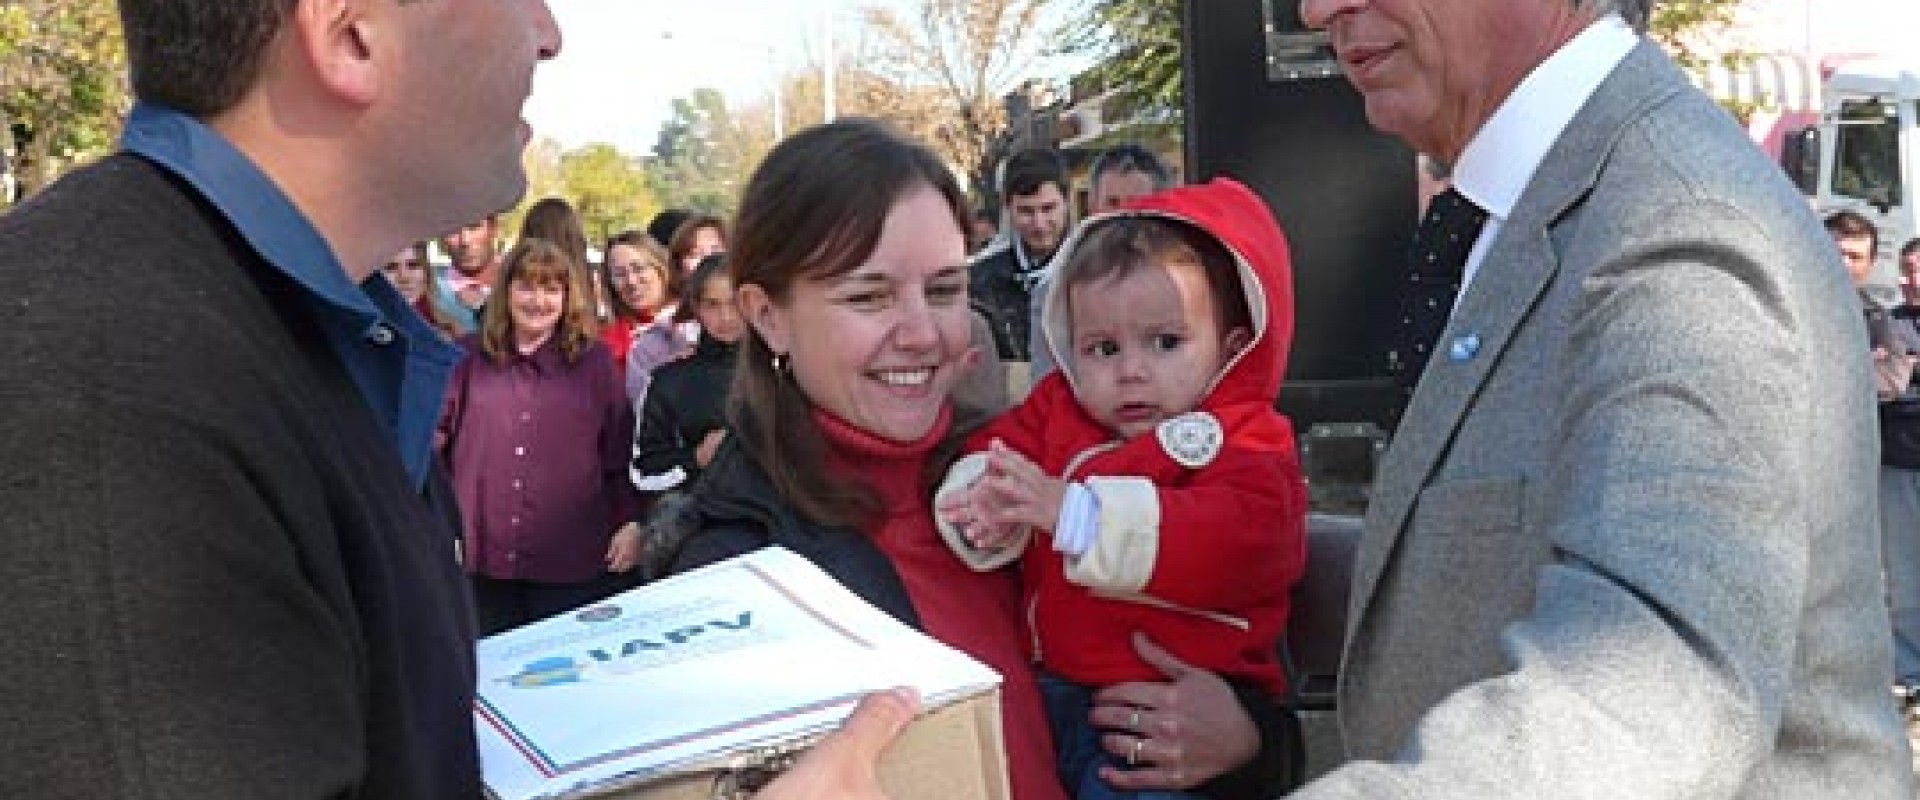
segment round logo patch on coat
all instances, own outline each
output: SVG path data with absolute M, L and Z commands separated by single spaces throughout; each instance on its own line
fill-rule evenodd
M 1195 411 L 1180 415 L 1161 422 L 1156 428 L 1156 436 L 1163 451 L 1176 462 L 1188 468 L 1198 468 L 1206 466 L 1218 455 L 1223 443 L 1223 428 L 1214 416 L 1206 412 Z

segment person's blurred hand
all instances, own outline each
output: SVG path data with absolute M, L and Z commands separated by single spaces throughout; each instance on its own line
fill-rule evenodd
M 488 290 L 485 285 L 477 284 L 460 287 L 455 292 L 456 300 L 463 306 L 469 309 L 476 310 L 480 308 L 488 298 Z
M 1260 749 L 1259 733 L 1229 685 L 1219 675 L 1181 661 L 1149 640 L 1144 634 L 1135 633 L 1132 643 L 1141 657 L 1167 677 L 1166 683 L 1125 683 L 1105 687 L 1096 694 L 1090 716 L 1094 726 L 1109 731 L 1102 736 L 1103 747 L 1131 769 L 1103 767 L 1100 775 L 1114 788 L 1125 791 L 1187 790 L 1232 770 L 1254 758 Z
M 756 800 L 887 800 L 878 782 L 877 770 L 881 755 L 915 717 L 919 707 L 918 695 L 911 689 L 901 688 L 869 695 L 863 699 L 840 729 L 826 737 L 798 759 L 794 766 L 755 795 Z
M 642 538 L 639 523 L 629 521 L 614 532 L 605 557 L 608 572 L 623 573 L 632 570 L 639 560 L 642 548 Z
M 1916 357 L 1912 354 L 1898 353 L 1890 353 L 1883 347 L 1876 347 L 1873 351 L 1873 360 L 1876 379 L 1876 395 L 1882 401 L 1891 400 L 1901 395 L 1911 383 L 1915 367 Z
M 725 429 L 714 429 L 708 431 L 696 447 L 695 456 L 697 465 L 704 469 L 709 465 L 716 454 L 719 447 L 725 438 Z

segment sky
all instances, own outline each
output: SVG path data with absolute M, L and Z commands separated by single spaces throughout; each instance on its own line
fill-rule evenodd
M 540 67 L 525 112 L 537 135 L 552 138 L 569 150 L 591 142 L 610 142 L 632 156 L 649 152 L 660 127 L 669 116 L 671 101 L 701 87 L 717 88 L 730 99 L 755 100 L 769 96 L 777 69 L 799 69 L 816 62 L 830 8 L 842 37 L 851 36 L 857 27 L 856 0 L 548 0 L 564 39 L 560 56 Z
M 561 56 L 540 68 L 526 114 L 537 135 L 550 137 L 569 150 L 591 142 L 610 142 L 632 156 L 648 153 L 674 99 L 703 86 L 717 88 L 731 100 L 757 100 L 768 96 L 777 69 L 797 70 L 816 62 L 830 13 L 843 49 L 858 32 L 857 8 L 871 3 L 909 9 L 912 0 L 548 0 L 564 36 Z M 1869 52 L 1908 53 L 1920 24 L 1920 0 L 1749 0 L 1741 39 L 1744 46 L 1759 51 Z
M 1744 17 L 1746 23 L 1739 35 L 1743 43 L 1753 50 L 1765 52 L 1810 50 L 1813 54 L 1852 53 L 1908 54 L 1906 58 L 1913 59 L 1915 36 L 1920 30 L 1920 3 L 1913 0 L 1748 0 Z

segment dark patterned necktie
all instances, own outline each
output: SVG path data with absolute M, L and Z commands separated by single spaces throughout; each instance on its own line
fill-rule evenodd
M 1408 267 L 1408 279 L 1401 303 L 1400 332 L 1390 357 L 1390 368 L 1400 384 L 1410 393 L 1418 381 L 1448 321 L 1460 286 L 1466 261 L 1489 215 L 1453 188 L 1433 197 L 1416 233 Z

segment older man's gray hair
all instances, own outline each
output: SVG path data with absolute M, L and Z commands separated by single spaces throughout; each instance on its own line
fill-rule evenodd
M 1646 33 L 1652 6 L 1655 0 L 1571 0 L 1576 7 L 1583 6 L 1590 7 L 1601 15 L 1612 13 L 1619 13 L 1637 33 Z

